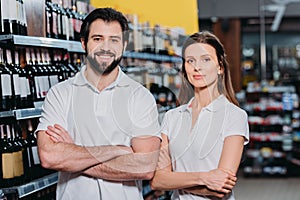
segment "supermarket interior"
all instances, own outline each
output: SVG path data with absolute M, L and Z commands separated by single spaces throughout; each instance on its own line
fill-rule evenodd
M 86 15 L 97 7 L 111 7 L 123 13 L 128 19 L 130 31 L 128 44 L 120 63 L 121 68 L 128 76 L 145 86 L 152 93 L 157 105 L 159 122 L 162 122 L 165 112 L 179 106 L 178 97 L 182 82 L 181 70 L 182 64 L 181 52 L 184 41 L 189 35 L 206 29 L 216 35 L 224 46 L 230 68 L 232 85 L 240 107 L 248 113 L 249 143 L 245 146 L 237 176 L 238 180 L 234 189 L 234 195 L 236 200 L 285 200 L 300 200 L 300 102 L 300 0 L 225 0 L 221 1 L 213 0 L 167 0 L 163 1 L 153 0 L 35 0 L 0 0 L 0 32 L 0 148 L 1 153 L 0 190 L 0 198 L 9 200 L 22 199 L 26 200 L 35 199 L 52 200 L 56 199 L 56 189 L 58 178 L 58 171 L 42 168 L 39 157 L 35 132 L 42 112 L 42 106 L 48 91 L 53 86 L 74 76 L 86 61 L 86 53 L 80 41 L 80 28 Z M 171 200 L 172 191 L 151 190 L 149 181 L 143 180 L 142 185 L 142 193 L 145 200 Z

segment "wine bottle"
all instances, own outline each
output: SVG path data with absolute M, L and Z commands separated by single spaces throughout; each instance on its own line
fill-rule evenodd
M 22 153 L 23 162 L 24 172 L 23 181 L 27 183 L 28 182 L 32 180 L 31 175 L 31 167 L 29 149 L 29 145 L 25 137 L 27 136 L 27 132 L 26 125 L 25 121 L 16 121 L 15 126 L 16 139 L 17 141 L 20 145 Z
M 1 0 L 1 13 L 0 11 L 1 17 L 1 31 L 0 29 L 1 34 L 8 34 L 12 33 L 10 31 L 10 24 L 9 19 L 10 19 L 9 2 L 11 0 Z
M 61 80 L 59 79 L 63 80 L 63 78 L 61 74 L 61 70 L 63 69 L 59 68 L 56 68 L 56 67 L 52 65 L 50 60 L 52 60 L 49 57 L 49 53 L 47 52 L 43 52 L 43 56 L 44 56 L 46 60 L 47 57 L 47 62 L 45 62 L 45 67 L 46 65 L 48 69 L 49 83 L 49 87 L 47 91 L 48 91 L 50 87 L 54 86 L 56 84 Z M 54 58 L 57 53 L 55 51 L 54 55 L 55 53 Z
M 13 166 L 14 168 L 13 150 L 13 146 L 11 142 L 11 137 L 10 132 L 9 125 L 1 125 L 1 131 L 2 133 L 1 138 L 3 142 L 2 157 L 2 176 L 4 187 L 10 187 L 14 185 L 15 184 L 14 173 Z
M 5 179 L 3 179 L 3 167 L 5 163 L 2 162 L 3 155 L 5 151 L 6 142 L 5 142 L 4 125 L 5 124 L 0 124 L 0 155 L 1 153 L 0 160 L 0 168 L 1 166 L 0 175 L 0 188 L 5 187 Z
M 68 21 L 68 17 L 66 12 L 64 8 L 60 6 L 57 8 L 60 10 L 61 16 L 61 39 L 68 40 L 69 38 Z
M 70 9 L 71 8 L 68 8 L 67 7 L 66 12 L 68 19 L 68 25 L 67 23 L 69 33 L 68 35 L 70 37 L 66 39 L 69 40 L 74 40 L 74 33 L 73 22 L 74 18 L 73 14 Z
M 51 2 L 48 0 L 46 1 L 45 10 L 46 28 L 45 26 L 46 30 L 46 37 L 50 38 L 52 37 L 52 33 L 51 35 L 53 29 L 52 25 L 53 26 L 52 22 L 53 24 L 52 13 L 52 8 L 50 4 Z
M 62 28 L 62 14 L 60 9 L 58 5 L 59 4 L 54 3 L 53 6 L 57 16 L 56 20 L 58 21 L 56 21 L 57 25 L 57 31 L 58 37 L 59 39 L 63 39 Z
M 51 7 L 52 15 L 52 30 L 51 32 L 52 38 L 57 38 L 57 39 L 59 38 L 58 31 L 58 12 L 55 6 L 51 3 L 49 3 L 50 7 Z
M 24 2 L 23 0 L 19 0 L 20 4 L 20 19 L 21 23 L 20 34 L 23 35 L 27 35 L 27 22 L 26 15 L 26 11 L 25 7 Z
M 13 107 L 12 86 L 11 88 L 11 73 L 10 71 L 5 64 L 3 54 L 3 49 L 0 49 L 0 64 L 2 69 L 2 73 L 0 74 L 1 78 L 1 82 L 2 102 L 0 110 L 5 111 L 11 110 Z
M 17 184 L 21 184 L 23 181 L 24 173 L 23 158 L 22 145 L 17 137 L 17 133 L 16 135 L 14 124 L 11 124 L 10 130 L 11 128 L 11 133 L 13 148 L 13 171 L 15 179 L 15 183 Z
M 30 163 L 30 173 L 33 179 L 37 178 L 41 176 L 42 176 L 42 171 L 39 158 L 37 146 L 37 140 L 33 131 L 34 131 L 33 125 L 31 119 L 28 119 L 27 122 L 27 135 L 26 139 L 28 144 L 28 152 Z
M 42 98 L 39 100 L 44 100 L 45 96 L 46 98 L 47 93 L 50 88 L 50 70 L 47 65 L 44 65 L 44 63 L 42 59 L 41 53 L 41 49 L 36 49 L 35 54 L 36 52 L 36 59 L 35 63 L 37 63 L 38 71 L 40 76 L 37 77 L 39 77 L 38 82 L 39 80 L 39 86 L 41 90 L 40 97 Z
M 77 12 L 76 13 L 76 9 L 73 9 L 72 11 L 73 15 L 74 19 L 73 17 L 73 22 L 74 36 L 74 40 L 79 41 L 80 41 L 80 30 L 83 19 L 83 16 L 81 15 Z
M 31 108 L 35 107 L 33 105 L 32 95 L 30 89 L 29 79 L 28 79 L 26 70 L 25 68 L 20 66 L 20 60 L 19 53 L 16 49 L 15 51 L 15 65 L 17 68 L 19 72 L 20 85 L 21 101 L 21 108 Z
M 8 69 L 10 70 L 11 78 L 12 81 L 11 82 L 12 93 L 13 101 L 13 109 L 16 109 L 21 108 L 21 94 L 20 85 L 19 72 L 18 70 L 15 66 L 12 61 L 12 54 L 10 49 L 6 49 L 6 60 Z

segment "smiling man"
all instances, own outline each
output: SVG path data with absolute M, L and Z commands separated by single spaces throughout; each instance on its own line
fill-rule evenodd
M 57 199 L 61 200 L 100 199 L 108 200 L 133 199 L 143 199 L 141 180 L 152 179 L 158 158 L 160 143 L 158 116 L 155 100 L 150 92 L 140 84 L 134 81 L 121 71 L 119 64 L 126 46 L 128 37 L 128 28 L 127 19 L 119 12 L 110 8 L 98 8 L 91 12 L 85 19 L 81 28 L 81 43 L 87 54 L 87 62 L 75 77 L 54 86 L 49 92 L 44 102 L 42 115 L 37 130 L 39 155 L 43 167 L 60 171 L 57 189 Z

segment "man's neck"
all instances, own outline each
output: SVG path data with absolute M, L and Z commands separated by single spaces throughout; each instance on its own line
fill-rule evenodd
M 111 84 L 117 79 L 119 71 L 119 67 L 117 67 L 112 71 L 109 74 L 101 75 L 96 74 L 90 67 L 87 67 L 87 69 L 85 72 L 85 76 L 88 81 L 100 91 L 101 91 L 107 87 Z

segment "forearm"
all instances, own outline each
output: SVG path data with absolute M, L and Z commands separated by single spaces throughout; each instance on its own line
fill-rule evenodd
M 244 146 L 243 144 L 244 142 L 244 138 L 241 136 L 230 136 L 226 138 L 225 139 L 225 140 L 221 156 L 218 166 L 218 168 L 219 168 L 231 173 L 236 174 L 239 166 L 240 164 L 241 159 Z
M 120 181 L 139 180 L 148 180 L 152 178 L 155 170 L 158 157 L 158 152 L 140 153 L 133 153 L 117 157 L 117 158 L 113 159 L 101 164 L 97 165 L 85 170 L 83 173 L 90 176 L 103 179 L 110 180 Z
M 152 189 L 157 190 L 171 190 L 187 188 L 193 187 L 195 186 L 204 185 L 204 184 L 200 177 L 204 173 L 198 172 L 179 172 L 165 171 L 157 170 L 154 177 L 151 181 L 151 185 Z
M 40 159 L 43 167 L 56 170 L 63 171 L 74 172 L 78 172 L 90 167 L 109 160 L 122 155 L 130 153 L 122 148 L 117 146 L 109 146 L 87 147 L 81 146 L 69 143 L 57 142 L 52 142 L 48 135 L 41 132 L 38 135 L 38 146 Z
M 220 198 L 224 197 L 225 194 L 223 193 L 218 192 L 210 189 L 205 186 L 195 186 L 197 187 L 192 187 L 183 189 L 183 191 L 196 195 L 209 196 L 214 196 Z

